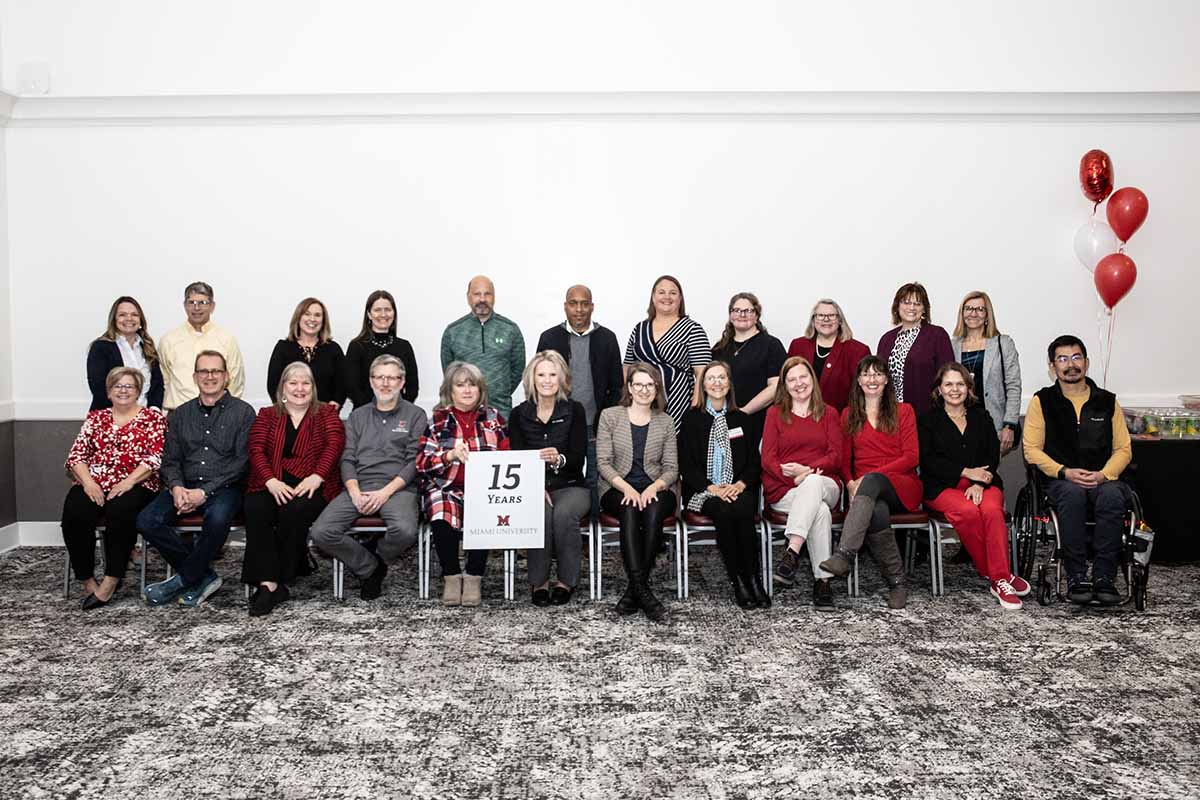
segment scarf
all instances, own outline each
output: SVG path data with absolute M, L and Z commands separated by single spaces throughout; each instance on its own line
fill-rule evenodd
M 707 475 L 711 484 L 720 486 L 733 483 L 732 457 L 726 413 L 727 406 L 718 411 L 713 408 L 710 400 L 706 400 L 705 409 L 713 418 L 712 426 L 709 437 L 707 455 Z M 704 503 L 714 495 L 706 490 L 692 496 L 687 505 L 689 510 L 699 513 Z

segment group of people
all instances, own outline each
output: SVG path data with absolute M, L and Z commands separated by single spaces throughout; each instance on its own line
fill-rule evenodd
M 314 297 L 300 301 L 267 369 L 272 404 L 256 412 L 238 397 L 246 381 L 236 338 L 212 321 L 215 298 L 210 285 L 195 282 L 184 289 L 185 323 L 154 343 L 137 300 L 121 296 L 111 306 L 107 330 L 91 345 L 87 367 L 94 402 L 66 462 L 73 484 L 64 503 L 62 529 L 86 610 L 108 605 L 122 581 L 139 531 L 174 569 L 172 577 L 144 588 L 147 604 L 201 605 L 222 583 L 212 566 L 239 512 L 247 530 L 242 581 L 251 586 L 250 615 L 263 616 L 289 597 L 289 585 L 315 568 L 308 542 L 358 576 L 362 599 L 379 598 L 390 563 L 415 544 L 420 518 L 427 519 L 443 577 L 443 604 L 479 606 L 488 551 L 461 551 L 465 467 L 474 451 L 536 449 L 546 468 L 545 547 L 527 551 L 531 602 L 538 606 L 569 604 L 580 577 L 581 521 L 601 513 L 615 519 L 628 583 L 615 610 L 662 621 L 668 612 L 649 587 L 665 520 L 679 512 L 711 518 L 734 600 L 745 609 L 770 606 L 759 562 L 759 502 L 786 519 L 786 549 L 772 578 L 781 588 L 796 584 L 806 546 L 815 608 L 834 609 L 831 581 L 847 575 L 861 546 L 869 547 L 889 588 L 888 606 L 904 608 L 908 589 L 890 515 L 925 508 L 946 516 L 1001 607 L 1017 609 L 1031 587 L 1011 570 L 998 462 L 1020 436 L 1021 373 L 1016 345 L 999 330 L 988 294 L 973 291 L 961 302 L 952 334 L 932 323 L 928 293 L 918 282 L 899 287 L 892 305 L 893 327 L 872 350 L 855 339 L 840 305 L 827 297 L 814 304 L 805 331 L 787 348 L 767 332 L 759 299 L 747 292 L 731 297 L 726 326 L 715 346 L 686 310 L 681 282 L 669 275 L 653 282 L 646 319 L 634 326 L 622 355 L 614 332 L 594 322 L 592 292 L 580 284 L 566 291 L 563 322 L 542 333 L 528 363 L 520 328 L 494 311 L 495 287 L 481 275 L 468 284 L 469 313 L 447 326 L 441 343 L 442 380 L 431 418 L 417 406 L 417 364 L 411 344 L 397 336 L 395 299 L 382 289 L 367 297 L 361 331 L 344 352 L 332 338 L 326 306 Z M 1022 441 L 1026 460 L 1046 475 L 1048 494 L 1059 510 L 1070 600 L 1119 603 L 1114 583 L 1126 494 L 1118 478 L 1131 457 L 1129 437 L 1116 398 L 1087 379 L 1087 350 L 1076 336 L 1059 336 L 1047 349 L 1057 382 L 1037 393 L 1027 411 Z M 367 542 L 348 533 L 360 516 L 375 516 L 387 527 L 381 538 Z M 104 526 L 105 577 L 94 579 L 94 530 Z M 1085 526 L 1089 507 L 1095 513 L 1095 558 L 1089 578 Z M 185 539 L 175 528 L 181 516 L 202 514 L 201 532 Z M 833 512 L 845 505 L 840 539 L 834 540 Z M 343 424 L 339 411 L 347 398 L 354 406 Z M 519 384 L 526 398 L 514 408 L 511 397 Z

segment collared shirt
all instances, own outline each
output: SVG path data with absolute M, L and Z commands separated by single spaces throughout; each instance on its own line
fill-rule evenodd
M 195 356 L 203 350 L 213 350 L 220 353 L 225 357 L 229 381 L 228 392 L 236 397 L 240 397 L 244 388 L 244 372 L 242 355 L 235 337 L 226 330 L 210 320 L 198 332 L 187 322 L 164 335 L 159 343 L 158 349 L 165 387 L 164 408 L 168 410 L 176 409 L 199 395 L 199 391 L 193 379 Z
M 596 325 L 594 322 L 590 321 L 587 329 L 582 332 L 578 332 L 570 325 L 569 321 L 565 321 L 563 325 L 568 334 L 574 334 L 575 336 L 582 337 L 589 335 L 596 329 Z
M 247 403 L 225 392 L 214 406 L 204 407 L 198 398 L 187 402 L 177 408 L 169 419 L 161 470 L 162 481 L 168 489 L 180 486 L 190 489 L 201 488 L 209 497 L 226 486 L 242 483 L 248 471 L 248 444 L 250 431 L 256 417 L 254 409 Z
M 150 388 L 151 378 L 151 371 L 142 350 L 142 340 L 140 336 L 135 336 L 136 342 L 132 346 L 125 336 L 117 335 L 116 342 L 124 366 L 138 370 L 143 375 L 143 386 L 139 401 L 140 405 L 148 405 L 147 399 Z
M 354 409 L 345 423 L 346 441 L 340 464 L 342 481 L 355 480 L 363 491 L 373 491 L 383 487 L 398 476 L 405 481 L 405 489 L 415 490 L 417 446 L 429 426 L 424 410 L 400 397 L 395 408 L 389 411 L 380 411 L 374 402 Z

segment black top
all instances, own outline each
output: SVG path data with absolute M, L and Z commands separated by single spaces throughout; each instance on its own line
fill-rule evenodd
M 778 376 L 787 357 L 786 351 L 780 340 L 768 334 L 760 332 L 743 342 L 731 341 L 722 349 L 713 348 L 713 358 L 730 364 L 735 399 L 739 405 L 746 404 L 766 387 L 769 379 Z M 761 430 L 766 407 L 753 415 L 757 419 L 757 429 Z
M 107 397 L 106 381 L 108 373 L 111 369 L 124 365 L 117 342 L 105 339 L 94 340 L 89 349 L 86 366 L 88 384 L 92 395 L 92 402 L 89 410 L 97 410 L 111 407 L 111 400 Z M 148 364 L 151 373 L 149 389 L 147 395 L 147 405 L 151 407 L 162 408 L 164 393 L 163 378 L 159 364 L 156 360 Z
M 548 422 L 544 423 L 538 418 L 536 403 L 527 399 L 514 408 L 509 419 L 509 440 L 511 450 L 527 450 L 554 447 L 566 460 L 561 468 L 556 469 L 550 464 L 546 464 L 545 485 L 547 492 L 571 486 L 584 486 L 584 466 L 587 454 L 588 434 L 585 408 L 576 401 L 558 400 Z
M 974 385 L 974 393 L 981 402 L 985 401 L 984 394 L 984 350 L 962 351 L 960 362 L 965 368 L 971 372 Z
M 678 438 L 678 451 L 684 498 L 690 499 L 692 495 L 705 491 L 710 483 L 708 472 L 708 445 L 713 422 L 713 416 L 701 408 L 693 408 L 684 414 Z M 733 481 L 745 482 L 748 491 L 756 494 L 761 475 L 761 463 L 757 430 L 749 425 L 750 417 L 739 410 L 727 412 L 726 423 L 730 433 Z M 743 435 L 737 434 L 739 427 Z
M 621 351 L 614 333 L 603 326 L 595 325 L 589 336 L 589 355 L 596 410 L 593 431 L 598 430 L 600 413 L 603 409 L 614 406 L 619 402 L 624 382 Z M 536 351 L 555 350 L 570 365 L 571 355 L 570 336 L 576 335 L 567 331 L 562 323 L 543 332 L 538 339 Z M 573 365 L 572 371 L 579 366 Z
M 1035 395 L 1039 400 L 1045 423 L 1044 451 L 1049 457 L 1068 468 L 1079 468 L 1095 471 L 1102 470 L 1113 452 L 1112 425 L 1116 407 L 1116 395 L 1100 388 L 1089 378 L 1085 378 L 1090 393 L 1077 418 L 1074 406 L 1063 394 L 1058 382 L 1039 390 Z
M 956 487 L 961 479 L 961 473 L 964 468 L 984 467 L 994 475 L 990 486 L 1003 487 L 997 471 L 1000 455 L 1000 444 L 992 419 L 981 402 L 966 407 L 966 428 L 961 434 L 942 406 L 936 404 L 918 418 L 918 427 L 920 454 L 920 472 L 926 500 L 936 498 L 942 491 Z
M 298 436 L 298 429 L 293 422 L 289 413 L 285 425 L 285 434 L 284 445 L 282 453 L 283 458 L 292 458 L 295 443 Z M 284 469 L 282 479 L 284 483 L 290 486 L 295 486 L 303 480 Z
M 624 477 L 626 482 L 639 492 L 643 491 L 651 485 L 653 481 L 644 468 L 644 453 L 649 429 L 649 425 L 637 425 L 630 422 L 632 443 L 632 464 L 630 470 Z
M 353 339 L 348 346 L 344 361 L 343 388 L 355 408 L 372 403 L 375 396 L 370 385 L 370 366 L 374 359 L 386 353 L 398 357 L 405 366 L 405 382 L 402 396 L 411 403 L 416 401 L 419 391 L 419 379 L 417 365 L 413 349 L 407 340 L 387 334 L 379 334 L 372 331 L 371 338 L 365 342 L 360 339 Z
M 248 469 L 248 442 L 250 429 L 256 418 L 255 410 L 247 403 L 226 392 L 214 406 L 203 406 L 198 397 L 181 405 L 171 415 L 167 429 L 160 473 L 165 489 L 180 486 L 191 489 L 200 488 L 210 497 L 219 489 L 244 482 Z
M 822 348 L 814 342 L 814 357 L 812 363 L 814 374 L 818 376 L 822 376 L 826 360 L 832 351 L 832 346 L 825 350 L 824 354 L 821 353 Z
M 341 405 L 345 402 L 346 393 L 343 387 L 343 367 L 344 356 L 341 347 L 336 342 L 330 341 L 318 346 L 311 354 L 310 361 L 303 349 L 297 342 L 286 340 L 278 340 L 270 358 L 266 384 L 269 400 L 275 401 L 279 383 L 285 368 L 292 363 L 298 361 L 307 363 L 313 371 L 317 400 L 323 403 L 333 401 Z

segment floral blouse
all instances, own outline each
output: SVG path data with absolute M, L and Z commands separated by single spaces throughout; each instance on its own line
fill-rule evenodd
M 144 464 L 152 470 L 151 475 L 140 484 L 150 491 L 158 491 L 160 487 L 158 472 L 161 465 L 167 418 L 155 408 L 142 408 L 132 420 L 119 428 L 115 426 L 111 408 L 90 411 L 72 446 L 65 466 L 69 476 L 78 483 L 71 469 L 75 464 L 86 464 L 90 474 L 105 493 L 133 472 L 139 465 Z

